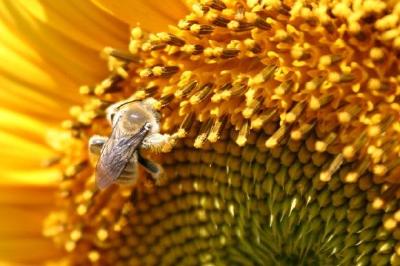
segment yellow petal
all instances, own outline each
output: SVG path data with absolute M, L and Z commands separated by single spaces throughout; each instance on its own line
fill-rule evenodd
M 55 182 L 59 180 L 59 172 L 53 169 L 43 169 L 44 162 L 55 155 L 54 151 L 48 146 L 43 137 L 51 124 L 45 122 L 41 122 L 34 118 L 23 114 L 0 108 L 0 116 L 1 120 L 0 127 L 0 144 L 2 148 L 0 151 L 0 168 L 2 171 L 2 175 L 0 178 L 0 183 L 14 183 L 39 184 Z
M 51 240 L 46 239 L 42 237 L 18 237 L 4 238 L 0 237 L 0 258 L 3 257 L 7 260 L 22 263 L 27 263 L 24 265 L 41 265 L 37 262 L 42 262 L 51 259 L 55 258 L 59 256 L 59 252 L 55 250 L 54 245 Z
M 7 237 L 20 236 L 41 237 L 42 235 L 41 231 L 39 230 L 43 219 L 48 213 L 51 209 L 50 207 L 40 205 L 36 206 L 30 206 L 27 209 L 26 206 L 19 206 L 6 204 L 4 205 L 0 205 L 0 214 L 2 218 L 0 230 L 0 238 Z M 25 196 L 25 201 L 29 201 L 31 199 Z M 25 222 L 29 220 L 29 223 Z
M 107 70 L 98 52 L 106 45 L 126 49 L 129 33 L 127 25 L 98 8 L 89 1 L 74 0 L 65 2 L 46 0 L 20 1 L 6 0 L 0 2 L 0 76 L 0 167 L 0 265 L 39 265 L 48 260 L 57 259 L 60 255 L 51 240 L 42 237 L 42 222 L 54 202 L 53 198 L 54 188 L 42 185 L 57 182 L 61 176 L 57 169 L 42 168 L 43 162 L 55 155 L 46 143 L 44 137 L 49 127 L 56 127 L 68 114 L 69 106 L 80 102 L 78 87 L 83 84 L 92 84 L 105 77 Z
M 185 2 L 181 0 L 171 0 L 164 2 L 157 0 L 137 0 L 133 1 L 125 0 L 116 1 L 110 0 L 93 0 L 93 2 L 114 16 L 119 18 L 130 25 L 134 26 L 138 24 L 145 29 L 149 31 L 162 31 L 167 29 L 168 25 L 175 25 L 177 21 L 185 16 L 188 12 L 187 6 Z
M 0 168 L 2 172 L 0 183 L 12 183 L 41 184 L 58 181 L 59 172 L 52 169 L 42 169 L 43 162 L 55 154 L 43 140 L 49 127 L 58 127 L 63 119 L 67 117 L 70 106 L 81 102 L 81 97 L 78 92 L 78 87 L 83 84 L 92 84 L 105 77 L 107 69 L 99 55 L 102 48 L 108 46 L 123 48 L 128 43 L 129 31 L 127 25 L 98 8 L 89 1 L 74 0 L 63 3 L 46 0 L 22 1 L 7 1 L 0 1 L 0 56 L 3 60 L 0 64 L 0 144 L 2 148 L 0 152 Z
M 0 184 L 0 205 L 4 205 L 8 204 L 17 206 L 18 205 L 23 205 L 28 207 L 32 205 L 32 206 L 39 205 L 43 206 L 51 203 L 51 199 L 54 194 L 56 189 L 55 186 L 50 185 L 42 186 L 33 186 L 25 184 L 26 185 L 8 185 Z
M 79 102 L 78 100 L 66 99 L 61 94 L 55 95 L 52 93 L 41 92 L 41 90 L 28 89 L 22 84 L 15 80 L 11 80 L 0 75 L 0 82 L 1 86 L 0 95 L 1 106 L 6 110 L 27 114 L 32 117 L 51 123 L 58 122 L 67 115 L 69 106 L 73 103 Z M 4 124 L 7 123 L 3 119 Z
M 10 261 L 27 265 L 37 265 L 45 259 L 49 259 L 56 258 L 59 254 L 51 240 L 47 239 L 42 236 L 42 223 L 48 212 L 52 207 L 55 188 L 48 186 L 14 186 L 0 185 L 0 265 L 6 265 L 1 261 Z
M 81 45 L 94 50 L 100 50 L 106 45 L 120 47 L 126 46 L 127 32 L 127 25 L 99 9 L 89 1 L 79 1 L 75 0 L 65 2 L 61 1 L 39 0 L 29 2 L 28 6 L 25 1 L 17 1 L 13 3 L 18 12 L 30 16 L 39 23 L 45 24 L 48 29 L 53 29 L 71 40 L 75 41 Z
M 99 78 L 103 68 L 101 66 L 88 64 L 86 63 L 98 60 L 98 52 L 94 50 L 86 48 L 63 35 L 58 31 L 52 29 L 49 25 L 38 20 L 33 17 L 27 12 L 21 8 L 18 8 L 18 1 L 15 4 L 0 8 L 1 11 L 12 14 L 12 17 L 8 17 L 7 14 L 1 14 L 2 18 L 5 18 L 4 22 L 11 30 L 15 31 L 16 35 L 23 31 L 23 39 L 27 39 L 34 45 L 34 49 L 49 62 L 49 68 L 55 67 L 63 73 L 68 73 L 71 79 L 77 82 L 84 82 L 87 77 Z M 21 75 L 21 70 L 15 68 L 17 65 L 11 70 L 17 71 L 17 74 Z M 14 23 L 14 19 L 18 24 Z
M 0 1 L 0 43 L 3 61 L 0 73 L 14 78 L 18 76 L 21 82 L 29 81 L 25 85 L 31 89 L 39 89 L 28 83 L 34 80 L 48 89 L 49 85 L 48 79 L 52 79 L 55 83 L 50 87 L 54 93 L 64 95 L 73 90 L 76 99 L 79 84 L 92 84 L 105 76 L 106 70 L 103 61 L 99 55 L 99 51 L 105 46 L 114 46 L 122 48 L 127 45 L 128 35 L 128 26 L 114 18 L 87 1 L 81 1 L 73 0 L 64 5 L 60 4 L 55 5 L 53 1 L 32 1 L 28 4 L 24 1 Z M 32 65 L 39 69 L 32 72 Z M 41 84 L 45 76 L 47 83 Z M 29 62 L 20 63 L 24 60 Z
M 31 116 L 26 115 L 0 107 L 0 117 L 2 121 L 0 124 L 0 131 L 4 134 L 8 133 L 15 137 L 19 137 L 26 141 L 31 141 L 37 144 L 45 144 L 43 137 L 48 129 L 47 127 L 53 125 L 47 121 L 39 121 Z M 59 121 L 56 122 L 59 123 Z

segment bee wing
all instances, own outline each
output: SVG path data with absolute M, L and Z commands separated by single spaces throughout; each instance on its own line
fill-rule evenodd
M 121 130 L 117 127 L 115 127 L 110 137 L 103 146 L 96 168 L 96 181 L 98 188 L 103 189 L 107 187 L 115 181 L 121 174 L 129 161 L 133 155 L 134 152 L 138 147 L 146 136 L 149 130 L 149 124 L 145 124 L 136 134 L 122 134 Z

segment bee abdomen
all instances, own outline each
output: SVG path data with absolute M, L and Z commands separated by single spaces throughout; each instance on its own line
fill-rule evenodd
M 132 157 L 127 164 L 120 176 L 117 178 L 116 182 L 120 184 L 132 184 L 136 183 L 137 179 L 137 156 L 136 154 L 132 156 Z

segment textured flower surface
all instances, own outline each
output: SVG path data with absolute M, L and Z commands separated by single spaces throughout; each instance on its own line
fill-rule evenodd
M 399 197 L 400 151 L 399 59 L 400 45 L 400 4 L 375 0 L 363 1 L 261 1 L 207 0 L 192 3 L 190 12 L 166 31 L 149 32 L 161 25 L 154 22 L 132 29 L 129 44 L 126 49 L 105 48 L 102 53 L 108 61 L 110 75 L 99 83 L 80 87 L 84 103 L 71 108 L 72 119 L 64 121 L 64 134 L 54 134 L 52 139 L 63 139 L 57 145 L 63 155 L 58 165 L 64 171 L 58 194 L 57 210 L 50 214 L 45 225 L 45 233 L 66 250 L 65 260 L 71 264 L 122 265 L 400 265 Z M 157 154 L 150 152 L 146 155 L 163 164 L 166 174 L 160 185 L 152 185 L 144 172 L 136 186 L 113 186 L 103 191 L 97 189 L 94 182 L 94 163 L 89 159 L 87 148 L 88 139 L 94 134 L 107 135 L 112 131 L 105 118 L 105 108 L 115 102 L 128 99 L 141 100 L 150 97 L 156 98 L 162 132 L 179 135 L 172 150 Z M 134 25 L 131 12 L 122 4 L 99 1 L 102 7 Z M 164 12 L 166 18 L 178 12 L 171 9 Z M 162 7 L 153 5 L 151 11 Z
M 72 0 L 67 2 L 47 0 L 18 1 L 10 0 L 1 0 L 0 5 L 0 121 L 0 167 L 1 171 L 0 186 L 0 265 L 7 265 L 15 263 L 19 265 L 38 265 L 47 260 L 53 260 L 60 256 L 51 239 L 43 237 L 42 230 L 43 220 L 54 207 L 54 196 L 60 177 L 59 168 L 43 168 L 43 164 L 50 162 L 61 154 L 55 153 L 44 137 L 48 134 L 54 145 L 58 141 L 53 137 L 61 121 L 69 117 L 69 106 L 84 102 L 78 92 L 80 84 L 93 83 L 107 76 L 107 68 L 99 54 L 104 45 L 123 49 L 129 40 L 129 26 L 88 1 Z M 153 25 L 145 21 L 141 24 L 148 30 L 162 30 Z M 146 5 L 142 3 L 141 10 L 145 10 Z M 150 14 L 156 17 L 157 11 Z

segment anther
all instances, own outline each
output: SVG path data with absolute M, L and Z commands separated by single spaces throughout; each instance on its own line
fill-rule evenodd
M 269 30 L 271 29 L 271 25 L 267 23 L 264 19 L 260 18 L 257 18 L 255 21 L 254 25 L 258 28 L 262 30 Z
M 240 51 L 241 50 L 235 49 L 224 49 L 222 52 L 221 58 L 223 59 L 227 59 L 232 58 L 238 55 Z
M 210 131 L 213 124 L 212 121 L 213 123 L 212 119 L 208 119 L 207 121 L 203 123 L 199 131 L 199 133 L 196 139 L 195 140 L 194 144 L 193 144 L 195 148 L 201 148 L 204 144 L 205 140 L 206 141 Z
M 305 101 L 304 101 L 297 103 L 290 111 L 290 112 L 286 114 L 285 121 L 288 123 L 293 123 L 300 115 L 304 109 L 306 105 Z
M 263 79 L 263 82 L 265 82 L 269 80 L 275 72 L 276 71 L 278 67 L 275 65 L 271 65 L 266 67 L 262 70 L 261 75 Z
M 230 90 L 229 89 L 230 95 L 231 96 L 238 96 L 244 94 L 248 87 L 247 84 L 247 82 L 241 81 L 240 81 L 233 83 L 233 84 Z
M 177 132 L 179 137 L 182 138 L 186 137 L 187 134 L 190 130 L 195 120 L 195 113 L 191 112 L 187 114 L 186 115 L 183 120 L 183 121 L 180 126 L 180 127 Z
M 336 133 L 332 132 L 330 132 L 323 140 L 319 140 L 315 142 L 315 150 L 318 152 L 325 152 L 328 146 L 336 139 L 337 135 Z
M 167 105 L 174 99 L 174 95 L 172 94 L 167 94 L 169 95 L 162 96 L 159 101 L 160 101 L 161 105 L 161 107 L 163 107 Z
M 249 122 L 246 120 L 241 127 L 237 138 L 236 139 L 236 144 L 240 145 L 238 146 L 243 146 L 245 145 L 247 140 L 247 136 L 249 132 Z
M 312 79 L 313 80 L 307 82 L 305 85 L 305 89 L 308 90 L 315 90 L 319 88 L 323 82 L 325 80 L 321 77 L 319 77 Z
M 207 139 L 211 142 L 213 143 L 217 141 L 219 139 L 221 132 L 221 131 L 225 126 L 228 120 L 228 116 L 226 115 L 225 115 L 221 118 L 219 118 L 214 122 Z
M 260 129 L 261 127 L 275 115 L 277 111 L 276 109 L 272 108 L 273 109 L 269 109 L 265 110 L 260 114 L 251 120 L 251 123 L 250 128 L 256 130 Z
M 286 133 L 289 127 L 286 125 L 281 125 L 279 129 L 269 138 L 268 139 L 265 143 L 266 147 L 269 148 L 273 148 L 279 145 L 279 143 L 282 139 Z
M 167 44 L 175 46 L 179 46 L 180 47 L 184 45 L 185 43 L 185 41 L 172 34 L 171 35 L 169 32 L 168 37 L 166 40 Z
M 326 182 L 330 181 L 333 174 L 339 169 L 343 162 L 343 155 L 341 154 L 337 154 L 333 160 L 329 163 L 327 169 L 323 169 L 321 173 L 320 172 L 320 177 L 319 177 L 321 181 Z
M 234 30 L 236 32 L 241 32 L 248 31 L 254 28 L 254 24 L 246 22 L 233 20 L 228 24 L 228 28 Z
M 155 66 L 151 68 L 146 68 L 140 71 L 139 74 L 142 77 L 148 77 L 157 76 L 166 78 L 171 76 L 179 71 L 179 67 L 175 66 Z
M 348 183 L 353 183 L 357 182 L 360 177 L 361 176 L 366 172 L 370 165 L 370 160 L 367 158 L 366 158 L 360 162 L 357 166 L 354 166 L 355 170 L 353 171 L 349 171 L 344 178 L 344 181 Z
M 215 19 L 214 19 L 212 23 L 213 23 L 213 25 L 221 27 L 226 27 L 227 25 L 230 21 L 230 20 L 220 16 L 219 16 Z
M 161 73 L 160 76 L 165 77 L 169 77 L 178 72 L 179 71 L 179 67 L 175 66 L 164 66 L 166 67 L 162 67 Z M 156 72 L 155 75 L 157 75 Z
M 155 43 L 157 44 L 153 44 L 150 46 L 150 50 L 153 51 L 161 50 L 165 48 L 166 47 L 168 46 L 164 43 Z
M 112 48 L 110 47 L 106 47 L 105 49 L 104 47 L 104 52 L 109 55 L 123 61 L 130 62 L 138 62 L 140 61 L 139 57 L 133 55 L 127 52 L 123 52 Z
M 190 82 L 181 88 L 178 88 L 175 93 L 175 96 L 178 98 L 185 97 L 194 89 L 195 89 L 198 84 L 198 82 L 194 80 Z
M 210 0 L 212 1 L 208 1 L 206 5 L 214 9 L 221 11 L 227 8 L 225 4 L 220 0 Z
M 292 130 L 291 134 L 291 138 L 295 140 L 299 140 L 304 138 L 306 134 L 314 128 L 315 124 L 316 123 L 306 123 L 302 122 L 298 129 Z
M 212 90 L 213 86 L 213 84 L 212 83 L 208 83 L 204 85 L 195 93 L 195 94 L 190 97 L 189 102 L 193 105 L 198 104 L 209 96 Z
M 94 89 L 96 88 L 93 87 L 84 85 L 84 86 L 79 87 L 79 93 L 85 95 L 92 95 L 94 93 Z
M 198 55 L 204 52 L 204 47 L 198 44 L 193 45 L 191 44 L 187 44 L 183 46 L 182 45 L 181 51 L 194 55 Z
M 159 87 L 157 86 L 151 86 L 144 88 L 144 91 L 146 95 L 146 97 L 148 97 L 152 96 L 158 91 Z
M 214 30 L 214 28 L 212 26 L 208 25 L 202 25 L 195 23 L 190 26 L 190 31 L 196 34 L 203 35 L 211 34 Z
M 357 151 L 362 148 L 362 146 L 366 143 L 368 139 L 365 132 L 364 132 L 360 134 L 353 143 L 353 144 L 345 146 L 342 151 L 344 156 L 346 159 L 350 159 L 354 157 Z

